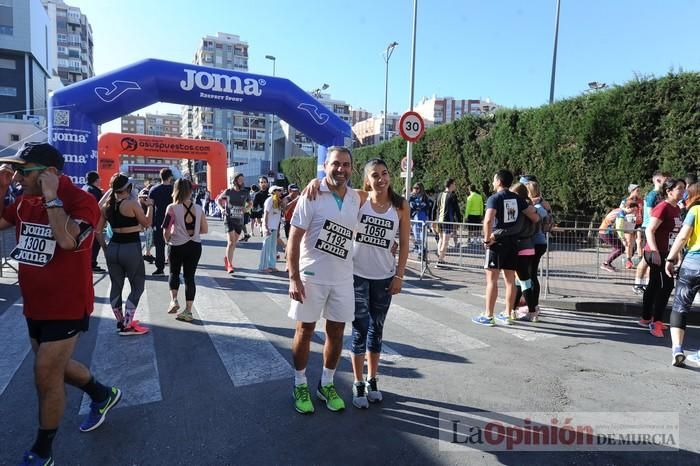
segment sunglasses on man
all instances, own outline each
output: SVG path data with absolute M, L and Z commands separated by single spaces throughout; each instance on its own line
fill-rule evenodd
M 33 167 L 26 168 L 22 166 L 18 165 L 13 165 L 13 167 L 12 167 L 14 171 L 19 173 L 22 176 L 27 178 L 28 174 L 34 171 L 44 170 L 48 168 L 48 167 L 42 165 Z

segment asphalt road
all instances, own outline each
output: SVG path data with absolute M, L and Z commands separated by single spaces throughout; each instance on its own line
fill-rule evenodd
M 362 411 L 351 406 L 352 369 L 345 353 L 336 375 L 336 385 L 349 408 L 335 414 L 314 398 L 316 413 L 304 417 L 294 411 L 292 399 L 291 341 L 294 323 L 287 317 L 286 274 L 258 274 L 259 238 L 239 246 L 236 255 L 237 272 L 232 279 L 223 270 L 224 235 L 220 223 L 213 222 L 198 273 L 194 323 L 179 322 L 166 312 L 168 303 L 167 279 L 150 277 L 153 266 L 147 265 L 147 290 L 136 317 L 152 329 L 149 335 L 129 338 L 116 336 L 107 298 L 109 279 L 95 274 L 97 301 L 90 331 L 82 336 L 74 357 L 90 365 L 101 381 L 121 387 L 125 397 L 96 432 L 82 433 L 77 429 L 87 403 L 78 390 L 68 387 L 67 409 L 53 448 L 57 465 L 366 464 L 700 464 L 700 422 L 697 392 L 699 368 L 671 368 L 670 340 L 654 338 L 626 317 L 544 310 L 540 323 L 485 328 L 474 325 L 468 319 L 479 311 L 481 290 L 451 287 L 438 283 L 426 288 L 416 279 L 409 279 L 402 293 L 395 297 L 386 323 L 380 385 L 385 401 Z M 475 423 L 495 421 L 523 422 L 523 412 L 632 413 L 642 424 L 645 412 L 669 413 L 679 419 L 679 449 L 648 452 L 594 452 L 572 447 L 561 451 L 480 451 L 440 440 L 440 417 L 459 415 Z M 0 279 L 0 415 L 0 464 L 16 464 L 35 438 L 37 406 L 25 325 L 20 315 L 19 291 L 13 274 Z M 312 387 L 321 375 L 323 334 L 319 326 L 307 372 Z M 689 329 L 685 351 L 699 349 L 700 331 Z

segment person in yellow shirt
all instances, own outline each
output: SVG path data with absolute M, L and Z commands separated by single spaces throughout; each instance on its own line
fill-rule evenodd
M 481 226 L 484 213 L 484 203 L 483 196 L 476 191 L 476 187 L 473 183 L 469 188 L 469 194 L 467 198 L 464 216 L 468 225 L 468 229 L 470 237 L 469 240 L 470 242 L 477 238 L 481 229 Z

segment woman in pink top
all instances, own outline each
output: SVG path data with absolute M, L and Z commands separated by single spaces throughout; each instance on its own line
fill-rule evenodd
M 174 183 L 172 197 L 174 202 L 167 207 L 163 227 L 163 235 L 166 242 L 171 246 L 169 258 L 170 267 L 169 282 L 171 301 L 168 312 L 173 313 L 177 312 L 180 308 L 177 297 L 180 284 L 180 270 L 183 269 L 185 287 L 186 309 L 175 317 L 179 320 L 190 322 L 194 319 L 191 312 L 196 290 L 195 283 L 195 273 L 202 251 L 200 235 L 208 233 L 208 225 L 202 207 L 192 201 L 192 183 L 186 179 L 179 179 Z

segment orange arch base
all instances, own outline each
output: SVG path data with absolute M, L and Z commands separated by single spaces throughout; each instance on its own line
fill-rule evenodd
M 105 133 L 100 136 L 98 143 L 98 173 L 103 183 L 107 183 L 114 174 L 118 172 L 120 165 L 120 154 L 149 157 L 166 158 L 179 160 L 186 159 L 203 160 L 207 162 L 207 188 L 214 196 L 227 188 L 227 155 L 225 146 L 221 143 L 216 141 L 154 136 L 148 136 L 139 134 Z

